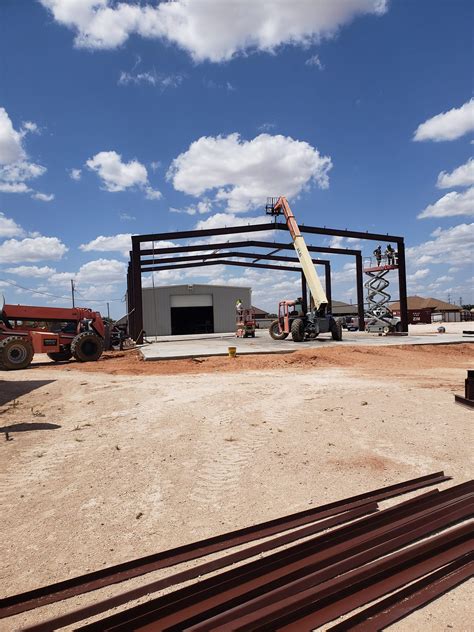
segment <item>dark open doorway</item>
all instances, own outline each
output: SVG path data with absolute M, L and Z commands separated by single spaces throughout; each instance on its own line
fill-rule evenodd
M 171 307 L 171 323 L 172 335 L 214 333 L 213 306 L 192 306 L 188 307 Z

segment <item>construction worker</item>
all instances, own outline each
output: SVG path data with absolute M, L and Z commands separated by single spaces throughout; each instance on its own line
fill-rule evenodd
M 385 255 L 387 259 L 387 264 L 390 265 L 394 265 L 395 261 L 395 251 L 390 244 L 387 244 L 386 250 L 385 251 Z
M 376 260 L 377 266 L 380 266 L 382 257 L 382 252 L 380 244 L 373 252 L 373 254 Z
M 237 313 L 241 318 L 244 309 L 243 304 L 241 299 L 238 299 L 236 302 L 236 309 Z

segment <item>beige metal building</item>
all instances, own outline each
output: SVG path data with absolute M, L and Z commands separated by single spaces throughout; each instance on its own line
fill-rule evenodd
M 159 286 L 154 288 L 146 288 L 142 290 L 143 308 L 143 319 L 146 336 L 153 336 L 235 332 L 236 312 L 235 307 L 237 300 L 241 299 L 245 308 L 249 308 L 251 304 L 251 287 L 239 287 L 195 284 L 191 285 Z

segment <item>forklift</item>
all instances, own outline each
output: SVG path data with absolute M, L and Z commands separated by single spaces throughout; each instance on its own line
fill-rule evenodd
M 303 299 L 279 301 L 278 318 L 271 323 L 269 330 L 270 336 L 276 340 L 283 340 L 291 334 L 294 343 L 314 339 L 321 333 L 331 333 L 333 340 L 342 341 L 342 322 L 334 317 L 327 311 L 328 301 L 303 237 L 286 197 L 281 196 L 277 198 L 268 198 L 266 208 L 266 213 L 273 216 L 284 215 L 299 260 L 312 297 L 313 306 L 307 313 L 303 308 Z

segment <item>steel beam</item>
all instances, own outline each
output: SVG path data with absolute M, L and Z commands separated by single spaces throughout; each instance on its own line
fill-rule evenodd
M 290 272 L 295 271 L 301 271 L 300 267 L 271 264 L 261 264 L 249 262 L 236 261 L 223 259 L 219 259 L 215 260 L 197 261 L 192 263 L 174 264 L 150 267 L 143 270 L 144 272 L 148 272 L 166 270 L 186 269 L 193 268 L 220 265 L 226 265 L 250 268 L 254 268 L 276 270 L 286 271 Z
M 385 629 L 389 626 L 436 599 L 473 576 L 474 572 L 474 554 L 470 553 L 453 561 L 435 572 L 369 607 L 359 613 L 328 629 L 328 632 L 378 632 Z
M 286 223 L 273 222 L 267 223 L 208 229 L 181 231 L 141 235 L 135 236 L 140 242 L 166 240 L 199 238 L 211 236 L 267 231 L 278 230 L 289 231 Z M 382 234 L 348 230 L 330 229 L 323 227 L 316 227 L 300 225 L 300 231 L 304 233 L 370 240 L 375 241 L 399 242 L 403 241 L 403 237 L 386 234 Z
M 146 259 L 141 261 L 142 270 L 147 271 L 143 266 L 147 266 L 161 264 L 204 260 L 218 258 L 224 258 L 237 257 L 251 259 L 255 259 L 254 264 L 258 260 L 285 261 L 299 263 L 299 259 L 296 257 L 292 257 L 281 255 L 277 256 L 269 254 L 268 255 L 264 254 L 260 255 L 256 253 L 251 253 L 240 251 L 229 251 L 207 254 L 171 257 L 161 257 L 157 259 Z M 330 262 L 324 259 L 311 259 L 315 265 L 324 265 Z
M 303 313 L 306 314 L 308 310 L 308 299 L 307 284 L 305 275 L 303 271 L 301 271 L 301 287 L 302 305 Z
M 0 618 L 15 614 L 110 585 L 185 561 L 196 559 L 206 555 L 278 533 L 359 507 L 368 503 L 387 499 L 451 479 L 440 472 L 439 472 L 368 492 L 339 501 L 240 529 L 203 540 L 99 570 L 53 584 L 12 596 L 0 600 Z
M 228 248 L 240 248 L 253 247 L 295 251 L 292 244 L 268 241 L 250 240 L 245 241 L 225 242 L 210 244 L 191 244 L 184 246 L 179 246 L 163 247 L 152 249 L 142 249 L 140 252 L 141 256 L 147 256 L 165 254 L 182 253 L 220 250 Z M 313 246 L 308 246 L 308 251 L 313 252 L 331 254 L 336 254 L 353 256 L 360 254 L 361 250 Z

